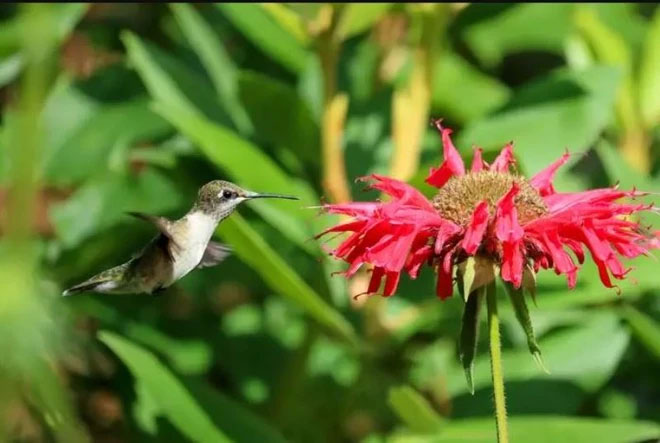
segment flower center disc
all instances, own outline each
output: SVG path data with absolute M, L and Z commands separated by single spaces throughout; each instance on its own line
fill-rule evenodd
M 487 171 L 483 171 L 475 173 L 468 173 L 462 176 L 454 176 L 442 187 L 432 201 L 434 207 L 442 217 L 452 221 L 461 226 L 465 226 L 469 224 L 475 208 L 479 202 L 487 200 L 490 214 L 493 215 L 498 201 L 510 190 L 514 182 L 518 184 L 520 191 L 514 199 L 515 206 L 517 210 L 519 222 L 523 224 L 527 223 L 546 214 L 548 210 L 542 198 L 533 186 L 523 177 L 506 173 Z

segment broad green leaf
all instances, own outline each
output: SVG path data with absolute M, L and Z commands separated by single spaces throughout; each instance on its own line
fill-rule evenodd
M 215 95 L 208 92 L 214 88 L 203 74 L 192 69 L 181 59 L 128 31 L 121 32 L 121 38 L 126 48 L 129 63 L 136 71 L 152 97 L 159 102 L 185 110 L 189 113 L 201 114 L 223 123 L 229 123 L 229 118 Z
M 285 29 L 299 41 L 303 45 L 307 45 L 310 41 L 302 16 L 295 10 L 282 4 L 276 3 L 261 3 L 261 5 L 266 12 L 270 14 L 273 18 L 281 27 Z
M 621 152 L 605 139 L 603 139 L 595 145 L 595 149 L 609 179 L 609 183 L 618 183 L 622 189 L 637 189 L 641 191 L 652 191 L 656 189 L 660 189 L 660 180 L 651 178 L 642 174 L 630 167 L 621 154 Z
M 649 421 L 608 420 L 591 418 L 552 416 L 509 417 L 510 440 L 514 442 L 555 443 L 559 441 L 613 443 L 652 441 L 660 437 L 660 425 Z M 444 442 L 461 443 L 492 443 L 496 440 L 495 425 L 492 418 L 454 420 L 448 423 L 438 436 L 404 435 L 388 439 L 388 443 L 440 443 Z
M 392 7 L 392 3 L 348 3 L 343 9 L 337 27 L 337 34 L 343 39 L 348 39 L 356 35 L 366 31 L 370 28 Z
M 227 442 L 231 441 L 220 429 L 216 427 L 207 414 L 199 405 L 191 394 L 173 374 L 150 352 L 122 337 L 110 331 L 101 331 L 98 338 L 114 351 L 129 369 L 135 378 L 136 382 L 136 390 L 138 394 L 147 395 L 149 399 L 148 404 L 153 413 L 156 408 L 163 415 L 184 435 L 193 441 L 204 441 Z
M 627 321 L 631 328 L 633 334 L 656 359 L 660 360 L 660 325 L 650 317 L 629 304 L 623 306 L 621 313 L 623 317 Z
M 143 41 L 137 36 L 131 32 L 126 31 L 122 33 L 122 40 L 126 48 L 128 57 L 132 65 L 140 74 L 151 96 L 155 99 L 169 105 L 174 105 L 185 110 L 190 113 L 200 113 L 189 99 L 182 93 L 177 85 L 171 77 L 159 66 L 154 61 Z
M 518 289 L 514 288 L 510 283 L 506 283 L 505 286 L 512 304 L 516 318 L 523 329 L 526 337 L 529 350 L 537 364 L 543 371 L 548 372 L 543 362 L 540 348 L 538 345 L 535 337 L 532 323 L 522 288 Z
M 220 236 L 232 246 L 235 254 L 261 276 L 272 289 L 296 303 L 301 307 L 315 320 L 340 336 L 354 343 L 356 338 L 352 327 L 342 315 L 330 306 L 311 288 L 300 277 L 247 223 L 239 214 L 234 214 L 220 225 L 219 232 Z
M 109 174 L 98 175 L 95 179 L 87 181 L 66 200 L 52 207 L 49 213 L 59 240 L 65 248 L 72 248 L 90 236 L 119 222 L 126 217 L 125 212 L 137 210 L 157 214 L 166 212 L 178 207 L 181 202 L 181 195 L 168 178 L 153 170 L 146 170 L 136 176 Z
M 295 90 L 286 84 L 264 74 L 242 71 L 239 78 L 240 96 L 256 130 L 256 137 L 275 146 L 279 145 L 289 149 L 298 157 L 314 164 L 319 164 L 319 142 L 320 138 L 318 124 L 314 121 L 308 108 L 298 96 Z
M 0 60 L 0 87 L 4 86 L 8 84 L 14 80 L 21 70 L 23 66 L 23 60 L 20 54 L 17 53 Z
M 475 278 L 475 257 L 470 256 L 463 263 L 462 269 L 459 269 L 461 275 L 460 276 L 461 283 L 459 286 L 463 297 L 466 302 L 473 291 L 473 285 Z
M 296 203 L 272 200 L 255 201 L 249 204 L 270 223 L 304 250 L 312 252 L 317 250 L 316 246 L 308 241 L 312 234 L 307 224 L 298 216 L 301 205 L 316 205 L 316 200 L 313 193 L 305 183 L 293 180 L 279 168 L 273 160 L 255 146 L 232 131 L 195 114 L 191 114 L 164 103 L 156 103 L 155 110 L 180 131 L 196 143 L 209 160 L 222 169 L 229 177 L 240 185 L 257 192 L 273 192 L 293 195 L 300 198 L 301 203 Z M 309 217 L 314 215 L 309 211 Z
M 435 412 L 426 399 L 408 385 L 390 388 L 388 395 L 388 402 L 390 406 L 403 422 L 413 431 L 419 433 L 438 433 L 445 425 L 443 418 Z
M 649 24 L 643 50 L 639 72 L 639 78 L 638 97 L 641 113 L 647 128 L 651 128 L 655 125 L 660 124 L 660 9 L 656 8 L 654 15 Z
M 508 142 L 513 140 L 517 157 L 527 173 L 536 173 L 558 158 L 568 149 L 573 152 L 585 151 L 596 139 L 609 120 L 619 78 L 616 68 L 598 66 L 579 72 L 559 71 L 546 78 L 527 85 L 515 93 L 505 108 L 491 115 L 470 123 L 460 134 L 455 142 L 458 147 L 466 152 L 475 144 L 483 147 L 487 150 L 498 150 Z
M 238 99 L 237 70 L 222 44 L 209 25 L 192 6 L 182 3 L 169 5 L 181 29 L 192 47 L 200 58 L 210 77 L 219 96 L 220 101 L 241 133 L 252 133 L 252 127 L 248 117 Z
M 564 380 L 578 386 L 587 392 L 593 392 L 607 381 L 617 366 L 629 342 L 629 335 L 619 322 L 618 317 L 608 310 L 585 318 L 581 325 L 552 335 L 541 340 L 540 345 L 544 351 L 544 359 L 552 374 L 541 373 L 529 357 L 528 350 L 503 350 L 503 365 L 505 369 L 505 381 L 522 381 L 532 379 Z M 447 390 L 452 397 L 465 393 L 467 389 L 464 380 L 463 368 L 457 364 L 448 368 L 447 379 Z M 484 355 L 475 359 L 474 381 L 475 389 L 486 388 L 491 382 L 488 356 Z M 540 302 L 543 296 L 539 296 Z
M 209 413 L 211 420 L 231 438 L 235 441 L 240 442 L 258 441 L 264 443 L 282 443 L 286 442 L 278 430 L 271 426 L 259 416 L 226 395 L 210 386 L 208 383 L 197 380 L 183 382 L 194 397 Z
M 95 175 L 108 168 L 111 151 L 119 145 L 129 146 L 140 141 L 147 141 L 164 135 L 171 131 L 170 126 L 164 120 L 149 109 L 147 100 L 128 101 L 100 106 L 93 103 L 79 102 L 75 93 L 65 95 L 47 107 L 45 117 L 46 127 L 50 130 L 46 135 L 46 147 L 44 157 L 45 176 L 51 182 L 62 185 L 75 183 Z M 62 105 L 70 105 L 70 115 L 63 116 L 61 112 Z M 79 114 L 79 118 L 71 118 L 75 114 Z
M 637 89 L 633 76 L 632 55 L 626 43 L 618 33 L 610 28 L 599 18 L 596 10 L 588 5 L 581 5 L 576 9 L 575 20 L 577 28 L 593 50 L 597 59 L 606 64 L 620 67 L 623 73 L 622 81 L 617 91 L 617 110 L 618 116 L 623 126 L 625 131 L 636 131 L 640 126 L 637 104 Z
M 265 54 L 281 64 L 286 68 L 295 73 L 300 72 L 304 67 L 308 53 L 298 40 L 284 28 L 279 25 L 264 9 L 260 4 L 217 3 L 216 5 L 238 30 L 259 49 Z
M 573 8 L 572 4 L 541 4 L 525 3 L 523 4 L 471 4 L 461 12 L 454 25 L 482 63 L 489 67 L 497 65 L 506 54 L 527 50 L 543 50 L 561 53 L 565 37 L 571 29 L 571 13 Z M 543 22 L 543 26 L 538 25 Z
M 447 50 L 441 53 L 435 62 L 432 92 L 432 102 L 433 110 L 438 112 L 438 115 L 446 115 L 460 122 L 467 122 L 483 116 L 487 113 L 504 104 L 511 94 L 510 89 L 495 78 L 486 75 L 454 52 Z
M 128 322 L 124 321 L 123 334 L 131 339 L 147 346 L 159 352 L 165 356 L 177 372 L 185 375 L 202 374 L 207 371 L 212 363 L 212 352 L 209 344 L 201 340 L 187 339 L 178 339 L 170 336 L 146 323 Z
M 469 392 L 474 395 L 474 384 L 473 380 L 474 368 L 474 360 L 476 356 L 479 331 L 479 316 L 482 299 L 483 290 L 479 290 L 470 293 L 466 300 L 464 311 L 462 319 L 459 352 L 460 359 L 466 376 Z

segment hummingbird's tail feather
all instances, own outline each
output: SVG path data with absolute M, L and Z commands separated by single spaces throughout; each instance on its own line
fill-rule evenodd
M 63 291 L 62 296 L 69 296 L 78 293 L 88 291 L 92 291 L 101 284 L 104 282 L 84 282 L 67 289 Z
M 67 296 L 86 291 L 103 292 L 112 292 L 118 288 L 125 274 L 127 268 L 127 264 L 123 264 L 102 272 L 86 280 L 63 291 L 62 296 Z

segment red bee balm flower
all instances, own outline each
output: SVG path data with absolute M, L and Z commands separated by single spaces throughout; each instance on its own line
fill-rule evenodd
M 614 287 L 610 278 L 623 279 L 629 270 L 622 265 L 618 257 L 632 258 L 646 253 L 660 244 L 656 233 L 651 238 L 643 233 L 639 224 L 621 216 L 652 209 L 652 205 L 620 203 L 620 198 L 646 195 L 637 191 L 622 191 L 615 187 L 572 193 L 556 192 L 552 184 L 554 173 L 570 159 L 567 153 L 530 179 L 511 172 L 510 167 L 515 163 L 512 144 L 507 144 L 491 165 L 482 160 L 480 148 L 476 150 L 471 168 L 468 172 L 450 137 L 451 129 L 442 127 L 439 120 L 434 122 L 442 137 L 444 161 L 439 168 L 431 170 L 426 182 L 438 188 L 438 192 L 430 201 L 416 189 L 403 182 L 375 174 L 363 179 L 373 180 L 369 188 L 380 190 L 392 198 L 387 202 L 359 202 L 323 205 L 326 212 L 351 216 L 353 220 L 330 228 L 317 237 L 330 233 L 351 233 L 331 254 L 351 264 L 344 273 L 349 278 L 365 263 L 373 265 L 373 273 L 366 293 L 377 293 L 384 277 L 384 296 L 395 294 L 402 271 L 416 279 L 422 265 L 427 263 L 437 270 L 437 294 L 442 300 L 452 295 L 453 268 L 473 256 L 481 261 L 485 259 L 498 267 L 502 279 L 517 288 L 521 286 L 524 273 L 553 268 L 556 274 L 566 274 L 569 288 L 575 286 L 579 267 L 566 249 L 571 250 L 580 265 L 584 260 L 583 245 L 587 248 L 599 270 L 601 281 L 606 287 Z

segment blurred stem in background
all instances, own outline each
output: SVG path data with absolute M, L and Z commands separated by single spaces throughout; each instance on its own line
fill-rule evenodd
M 321 64 L 323 79 L 323 106 L 321 136 L 323 173 L 322 184 L 325 192 L 333 202 L 345 202 L 351 200 L 350 191 L 348 187 L 346 170 L 342 142 L 345 122 L 348 109 L 348 94 L 338 92 L 337 87 L 338 62 L 341 48 L 341 38 L 337 32 L 337 26 L 343 7 L 339 5 L 324 4 L 321 8 L 317 19 L 321 30 L 317 38 L 317 49 Z
M 14 434 L 24 432 L 26 418 L 9 422 L 9 416 L 17 417 L 17 410 L 27 410 L 22 403 L 27 401 L 41 413 L 43 421 L 51 428 L 57 441 L 74 443 L 88 440 L 77 424 L 74 412 L 55 367 L 54 352 L 58 330 L 54 314 L 50 311 L 45 289 L 39 288 L 37 244 L 33 234 L 33 223 L 41 153 L 41 113 L 54 69 L 57 27 L 54 18 L 53 8 L 60 5 L 27 4 L 22 6 L 18 38 L 25 65 L 16 112 L 4 115 L 10 139 L 9 149 L 10 169 L 9 174 L 4 251 L 0 257 L 0 276 L 4 289 L 0 302 L 0 351 L 3 357 L 0 366 L 0 420 L 3 424 L 0 433 Z
M 411 49 L 413 62 L 412 71 L 406 83 L 394 91 L 392 102 L 392 136 L 394 148 L 390 170 L 390 176 L 405 181 L 410 180 L 419 168 L 419 162 L 422 140 L 428 124 L 432 89 L 433 70 L 446 23 L 447 11 L 447 5 L 439 4 L 418 4 L 410 7 L 412 11 L 411 18 L 414 27 L 417 31 L 416 40 Z
M 651 137 L 650 133 L 657 122 L 645 121 L 642 117 L 644 107 L 643 102 L 648 99 L 641 93 L 643 82 L 636 73 L 636 69 L 632 52 L 622 37 L 615 30 L 610 28 L 599 16 L 596 10 L 590 5 L 582 5 L 575 10 L 575 25 L 581 36 L 589 46 L 595 59 L 606 64 L 617 66 L 622 69 L 622 78 L 617 95 L 615 108 L 621 134 L 619 136 L 619 148 L 625 160 L 634 168 L 640 172 L 649 173 L 652 165 L 651 150 Z

